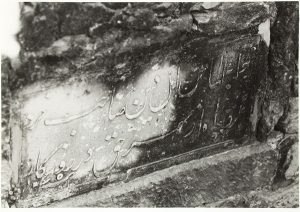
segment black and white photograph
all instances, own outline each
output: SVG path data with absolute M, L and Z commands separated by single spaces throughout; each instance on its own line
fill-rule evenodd
M 180 1 L 146 1 L 142 2 L 112 1 L 93 2 L 83 1 L 22 2 L 1 0 L 1 191 L 1 208 L 102 208 L 168 208 L 196 208 L 200 210 L 211 208 L 299 208 L 299 149 L 298 123 L 299 13 L 299 1 Z

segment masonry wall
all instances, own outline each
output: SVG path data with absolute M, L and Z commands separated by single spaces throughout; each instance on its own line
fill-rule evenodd
M 2 91 L 2 152 L 1 181 L 2 207 L 74 206 L 141 207 L 209 206 L 216 207 L 278 207 L 281 203 L 287 207 L 297 207 L 298 158 L 298 29 L 299 15 L 298 2 L 270 2 L 266 3 L 21 3 L 22 28 L 17 37 L 21 46 L 20 67 L 13 69 L 9 58 L 2 57 L 1 69 Z M 269 199 L 263 198 L 266 192 L 271 195 Z M 217 189 L 214 185 L 226 182 Z M 287 193 L 292 194 L 286 199 L 282 197 Z M 166 196 L 172 197 L 172 201 L 167 200 Z M 102 195 L 103 190 L 109 195 Z

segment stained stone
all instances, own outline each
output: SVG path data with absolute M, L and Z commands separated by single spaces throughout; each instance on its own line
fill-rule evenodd
M 245 2 L 221 3 L 210 3 L 206 2 L 202 3 L 200 2 L 194 4 L 190 11 L 193 17 L 195 24 L 196 29 L 203 33 L 212 35 L 217 34 L 224 34 L 229 32 L 243 30 L 257 25 L 261 23 L 265 20 L 269 18 L 274 18 L 273 14 L 276 12 L 276 6 L 272 3 L 268 4 L 265 3 L 261 4 Z M 249 18 L 254 16 L 257 18 Z
M 97 3 L 37 3 L 33 5 L 35 13 L 25 17 L 19 37 L 23 49 L 21 53 L 22 65 L 14 74 L 11 83 L 11 88 L 14 92 L 12 128 L 14 150 L 12 162 L 19 168 L 14 170 L 14 181 L 21 185 L 21 198 L 26 201 L 34 200 L 40 195 L 54 189 L 57 196 L 72 196 L 115 182 L 128 181 L 151 172 L 194 159 L 250 143 L 255 133 L 257 118 L 257 101 L 258 90 L 266 72 L 268 50 L 266 42 L 258 32 L 258 25 L 274 17 L 274 3 L 224 3 L 213 5 L 202 4 L 162 3 L 132 3 L 116 5 Z M 208 23 L 197 24 L 197 29 L 191 29 L 195 19 L 203 19 L 203 9 L 208 11 Z M 223 15 L 221 19 L 215 19 L 214 13 Z M 240 20 L 242 12 L 250 14 Z M 27 124 L 29 115 L 31 120 Z M 231 24 L 234 19 L 237 23 Z
M 7 160 L 9 159 L 10 152 L 9 141 L 9 128 L 10 110 L 10 106 L 11 92 L 9 88 L 10 72 L 12 72 L 12 67 L 10 59 L 6 57 L 2 57 L 1 62 L 1 145 L 2 157 Z
M 297 178 L 297 177 L 299 174 L 299 143 L 296 141 L 292 146 L 288 152 L 287 156 L 288 160 L 287 158 L 288 163 L 288 167 L 285 173 L 285 177 L 286 179 L 290 179 Z
M 1 162 L 1 177 L 1 196 L 4 200 L 8 195 L 8 193 L 10 189 L 10 182 L 9 182 L 11 178 L 12 172 L 11 167 L 8 161 L 4 159 L 2 159 Z
M 282 102 L 286 101 L 286 98 L 291 95 L 291 79 L 298 75 L 297 68 L 295 62 L 298 57 L 298 33 L 299 11 L 299 2 L 289 2 L 285 3 L 281 2 L 277 2 L 276 5 L 278 11 L 277 18 L 271 30 L 270 60 L 270 72 L 269 74 L 272 79 L 273 84 L 271 88 L 276 91 L 279 98 L 283 98 Z
M 263 106 L 263 115 L 258 126 L 258 136 L 261 140 L 265 140 L 268 135 L 275 127 L 280 131 L 285 132 L 285 127 L 289 114 L 289 99 L 298 93 L 294 91 L 297 86 L 298 76 L 298 71 L 297 62 L 298 54 L 299 8 L 299 2 L 276 2 L 277 16 L 273 26 L 271 28 L 270 53 L 269 58 L 270 63 L 266 78 L 266 91 Z M 270 105 L 276 105 L 282 109 L 270 112 Z M 271 117 L 276 117 L 275 119 Z
M 299 130 L 298 123 L 298 113 L 299 115 L 298 106 L 299 101 L 298 97 L 294 97 L 296 98 L 290 98 L 288 106 L 288 112 L 284 120 L 281 121 L 276 127 L 286 133 L 298 133 L 298 128 Z
M 258 143 L 217 154 L 213 156 L 199 159 L 178 165 L 146 175 L 129 182 L 120 183 L 97 190 L 88 192 L 79 196 L 72 197 L 61 201 L 54 202 L 45 207 L 209 207 L 211 203 L 215 202 L 234 195 L 247 193 L 256 189 L 260 190 L 267 187 L 271 184 L 271 179 L 276 169 L 277 160 L 276 159 L 276 151 L 269 148 L 267 144 L 259 144 Z M 43 195 L 34 201 L 23 201 L 19 203 L 18 207 L 36 207 L 42 205 L 54 197 Z M 269 197 L 274 197 L 274 193 Z
M 263 104 L 262 114 L 262 118 L 259 120 L 258 135 L 258 139 L 261 140 L 266 140 L 266 139 L 274 129 L 279 120 L 282 116 L 284 112 L 284 108 L 282 104 L 280 104 L 280 102 L 276 100 L 271 101 L 265 102 Z
M 30 160 L 37 161 L 35 166 L 39 169 L 45 167 L 47 175 L 43 176 L 38 185 L 40 190 L 52 187 L 65 180 L 69 180 L 75 183 L 82 180 L 93 180 L 88 175 L 91 171 L 98 177 L 108 172 L 118 172 L 186 152 L 195 149 L 205 147 L 209 149 L 221 148 L 225 144 L 239 142 L 247 136 L 251 136 L 250 130 L 251 126 L 248 121 L 256 88 L 255 82 L 259 82 L 259 74 L 263 66 L 260 58 L 266 53 L 259 36 L 254 35 L 225 44 L 217 42 L 208 46 L 204 41 L 193 40 L 187 44 L 196 47 L 178 65 L 172 64 L 168 61 L 162 61 L 155 72 L 149 67 L 143 74 L 133 81 L 117 89 L 124 93 L 124 98 L 120 100 L 115 97 L 115 89 L 111 90 L 104 84 L 98 81 L 94 75 L 75 77 L 61 83 L 50 81 L 46 83 L 49 99 L 44 99 L 44 91 L 39 88 L 46 82 L 37 82 L 19 92 L 17 97 L 21 104 L 18 117 L 32 116 L 32 128 L 21 128 L 25 140 L 21 143 L 26 146 L 26 153 L 21 157 L 26 161 Z M 66 161 L 67 170 L 61 169 L 62 173 L 51 174 L 51 169 L 55 168 L 62 160 Z M 86 145 L 95 148 L 104 147 L 92 156 L 92 160 L 85 162 L 89 156 Z M 24 197 L 34 192 L 25 179 L 22 183 Z M 116 132 L 124 141 L 121 147 L 111 138 Z M 33 167 L 24 166 L 19 175 L 23 176 L 28 175 Z M 13 133 L 17 134 L 20 128 L 19 122 L 20 118 L 15 118 Z M 230 80 L 234 88 L 235 94 L 224 88 Z M 135 99 L 140 99 L 144 103 L 140 106 L 132 106 Z M 99 131 L 93 132 L 95 125 L 102 129 L 106 127 L 107 131 Z M 149 120 L 148 125 L 142 125 L 140 117 Z M 158 73 L 161 79 L 160 83 L 156 84 L 154 80 Z M 203 102 L 203 107 L 196 109 L 200 98 Z M 170 81 L 176 81 L 176 87 L 172 90 Z M 199 67 L 198 72 L 190 73 L 195 67 Z M 175 120 L 170 123 L 170 117 L 175 115 Z M 85 136 L 87 140 L 81 141 L 80 136 Z M 171 109 L 170 102 L 176 107 Z M 229 113 L 222 112 L 231 108 Z M 202 54 L 195 54 L 201 49 Z M 62 150 L 62 145 L 69 147 Z M 90 90 L 88 95 L 83 91 Z M 196 55 L 194 60 L 189 58 Z M 248 80 L 241 77 L 248 76 Z M 193 100 L 197 97 L 198 101 Z
M 11 93 L 9 87 L 9 73 L 11 72 L 12 68 L 10 59 L 6 57 L 2 57 L 1 60 L 1 207 L 8 207 L 7 199 L 11 186 L 10 182 L 12 175 L 12 169 L 10 161 L 11 152 L 10 133 L 9 123 L 10 117 L 10 105 Z

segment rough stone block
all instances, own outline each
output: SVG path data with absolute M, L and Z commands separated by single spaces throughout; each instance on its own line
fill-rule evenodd
M 239 208 L 299 208 L 299 181 L 292 183 L 293 184 L 278 189 L 273 191 L 267 190 L 267 189 L 255 191 L 251 191 L 248 193 L 235 195 L 223 200 L 206 205 L 209 207 L 213 207 L 234 208 L 232 207 Z
M 297 140 L 292 146 L 289 151 L 287 156 L 288 158 L 289 163 L 288 168 L 285 173 L 286 180 L 287 179 L 292 179 L 296 177 L 299 177 L 299 146 Z
M 20 56 L 22 61 L 21 67 L 14 72 L 10 81 L 10 87 L 13 91 L 12 113 L 10 117 L 12 148 L 12 181 L 21 187 L 19 203 L 26 205 L 45 204 L 123 181 L 129 181 L 152 172 L 185 162 L 251 143 L 256 130 L 260 102 L 259 89 L 266 73 L 268 49 L 265 37 L 259 34 L 259 24 L 271 22 L 275 12 L 273 3 L 223 3 L 219 4 L 145 3 L 112 4 L 102 3 L 24 3 L 22 15 L 23 24 L 19 37 L 22 48 Z M 249 15 L 240 20 L 241 12 L 247 12 Z M 260 176 L 261 170 L 254 173 Z
M 283 131 L 286 133 L 290 134 L 294 134 L 298 133 L 298 128 L 299 130 L 298 123 L 298 112 L 299 114 L 298 108 L 299 98 L 297 97 L 293 98 L 290 98 L 288 108 L 288 113 L 286 118 L 279 124 L 281 126 L 277 126 Z

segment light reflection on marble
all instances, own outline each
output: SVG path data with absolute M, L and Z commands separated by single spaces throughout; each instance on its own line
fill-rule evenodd
M 170 103 L 174 103 L 175 93 L 172 83 L 176 83 L 177 71 L 176 67 L 166 63 L 162 65 L 156 65 L 152 68 L 144 72 L 137 81 L 122 87 L 116 91 L 111 91 L 104 86 L 96 82 L 88 82 L 84 81 L 49 89 L 46 93 L 42 92 L 24 102 L 24 107 L 21 113 L 30 115 L 30 123 L 35 123 L 33 127 L 26 129 L 26 133 L 28 160 L 36 161 L 38 156 L 41 163 L 45 165 L 45 173 L 51 173 L 63 160 L 69 168 L 78 167 L 72 175 L 73 178 L 79 178 L 85 176 L 92 168 L 98 172 L 108 170 L 116 166 L 119 157 L 125 157 L 128 153 L 134 141 L 141 141 L 164 134 L 169 130 L 169 120 L 173 114 L 174 110 Z M 139 159 L 136 157 L 126 162 L 126 166 L 131 166 Z M 58 148 L 62 142 L 68 146 L 64 149 Z M 62 176 L 55 175 L 61 180 Z M 88 94 L 84 91 L 89 90 Z M 43 115 L 41 119 L 41 110 Z M 55 151 L 54 155 L 51 151 Z

